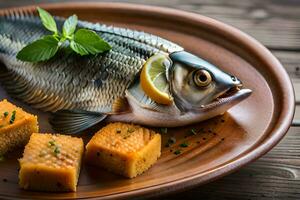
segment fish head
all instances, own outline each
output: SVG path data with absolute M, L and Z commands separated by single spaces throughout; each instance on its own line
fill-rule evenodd
M 183 126 L 203 121 L 224 113 L 233 106 L 250 96 L 252 90 L 243 88 L 243 84 L 238 78 L 223 71 L 217 67 L 196 56 L 184 51 L 167 54 L 162 54 L 166 57 L 162 63 L 166 70 L 166 82 L 168 83 L 169 93 L 173 100 L 172 104 L 160 104 L 156 102 L 147 95 L 141 85 L 140 79 L 136 79 L 126 91 L 126 95 L 129 107 L 129 112 L 122 115 L 115 115 L 109 120 L 122 121 L 157 127 L 172 127 Z
M 199 112 L 208 106 L 211 108 L 226 107 L 230 107 L 249 97 L 252 91 L 248 89 L 244 89 L 241 81 L 236 77 L 227 73 L 210 63 L 190 53 L 183 51 L 171 53 L 169 56 L 172 62 L 172 63 L 168 70 L 168 77 L 170 85 L 170 92 L 173 97 L 174 102 L 179 109 L 183 111 L 194 111 Z

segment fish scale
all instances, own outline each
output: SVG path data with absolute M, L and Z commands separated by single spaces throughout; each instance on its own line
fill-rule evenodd
M 95 56 L 89 56 L 81 57 L 73 53 L 69 54 L 61 52 L 55 58 L 45 62 L 39 63 L 30 63 L 17 60 L 15 56 L 24 46 L 37 39 L 47 34 L 51 34 L 42 25 L 39 18 L 32 15 L 19 12 L 14 12 L 4 16 L 0 16 L 0 60 L 6 65 L 1 67 L 1 75 L 0 77 L 2 84 L 11 95 L 24 101 L 37 108 L 47 111 L 54 112 L 61 109 L 80 109 L 105 113 L 112 113 L 113 109 L 112 105 L 119 98 L 124 97 L 125 92 L 139 73 L 143 65 L 149 57 L 160 51 L 168 53 L 182 50 L 182 47 L 163 39 L 153 35 L 137 31 L 100 24 L 95 24 L 83 21 L 78 21 L 78 27 L 92 29 L 112 46 L 112 50 L 106 53 Z M 54 18 L 60 28 L 65 19 L 58 17 Z

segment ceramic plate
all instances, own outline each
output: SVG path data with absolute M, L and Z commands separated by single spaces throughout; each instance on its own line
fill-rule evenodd
M 61 3 L 57 4 L 39 5 L 55 15 L 67 17 L 75 13 L 80 19 L 140 30 L 158 35 L 182 46 L 187 50 L 207 60 L 241 79 L 246 87 L 253 90 L 253 94 L 246 100 L 231 109 L 223 116 L 192 126 L 174 129 L 170 129 L 167 134 L 163 134 L 162 155 L 158 162 L 147 172 L 133 179 L 128 179 L 112 174 L 101 169 L 83 164 L 76 193 L 48 193 L 24 191 L 18 188 L 18 165 L 17 158 L 21 158 L 22 150 L 9 154 L 5 161 L 0 163 L 0 194 L 0 198 L 14 198 L 18 199 L 27 198 L 38 198 L 59 199 L 82 198 L 112 199 L 139 196 L 154 196 L 186 189 L 214 180 L 232 172 L 263 155 L 279 142 L 287 131 L 294 113 L 294 96 L 290 79 L 282 66 L 274 56 L 264 47 L 254 39 L 242 32 L 232 27 L 204 16 L 171 9 L 129 4 L 99 3 Z M 0 98 L 7 98 L 29 111 L 39 115 L 39 121 L 42 132 L 51 132 L 47 119 L 47 114 L 35 110 L 15 100 L 9 98 L 1 88 Z M 0 10 L 0 14 L 21 10 L 25 12 L 33 12 L 36 6 Z M 186 141 L 190 144 L 188 148 L 183 148 L 181 154 L 175 156 L 174 152 L 182 141 Z M 165 147 L 166 140 L 171 136 L 176 137 L 177 143 L 171 147 Z M 190 135 L 189 131 L 192 127 L 202 131 L 196 135 Z

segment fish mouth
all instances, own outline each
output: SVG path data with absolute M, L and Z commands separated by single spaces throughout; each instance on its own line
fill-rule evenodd
M 222 98 L 224 98 L 229 97 L 233 95 L 239 91 L 239 90 L 243 89 L 243 85 L 241 84 L 237 84 L 239 85 L 236 85 L 232 87 L 215 99 Z
M 242 88 L 242 85 L 236 85 L 228 90 L 224 93 L 222 94 L 213 101 L 211 103 L 207 104 L 204 106 L 202 106 L 202 110 L 205 109 L 212 109 L 218 107 L 226 107 L 227 109 L 239 103 L 250 96 L 252 92 L 252 90 L 246 88 Z

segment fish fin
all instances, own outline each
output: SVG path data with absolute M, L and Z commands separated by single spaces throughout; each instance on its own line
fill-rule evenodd
M 129 110 L 129 106 L 128 102 L 126 98 L 118 97 L 120 98 L 118 98 L 113 102 L 112 107 L 112 112 L 115 113 L 123 113 L 128 111 Z
M 94 112 L 82 110 L 60 110 L 54 113 L 53 113 L 49 120 L 49 121 L 51 125 L 54 130 L 60 133 L 71 134 L 75 134 L 87 129 L 93 126 L 102 121 L 106 118 L 107 115 L 98 112 Z

